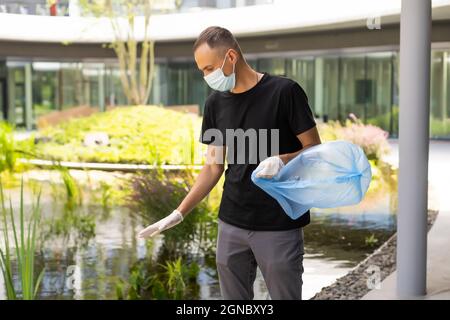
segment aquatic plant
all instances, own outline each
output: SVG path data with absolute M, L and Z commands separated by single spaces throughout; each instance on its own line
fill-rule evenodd
M 13 300 L 19 297 L 25 300 L 30 300 L 35 299 L 42 279 L 44 274 L 44 268 L 35 279 L 35 259 L 37 226 L 40 220 L 40 198 L 41 192 L 39 191 L 37 198 L 37 203 L 33 205 L 32 211 L 27 225 L 25 221 L 23 194 L 23 179 L 22 177 L 20 197 L 19 220 L 19 224 L 17 227 L 14 220 L 14 211 L 12 207 L 11 199 L 9 199 L 9 210 L 5 207 L 5 201 L 1 179 L 0 182 L 1 210 L 2 212 L 4 233 L 4 250 L 0 249 L 0 265 L 6 289 L 8 299 Z M 21 287 L 19 292 L 15 289 L 13 278 L 13 261 L 17 261 L 18 271 L 18 275 Z M 15 253 L 11 245 L 9 238 L 9 228 L 11 228 L 13 234 Z M 10 227 L 8 223 L 8 213 L 9 212 Z
M 118 299 L 136 300 L 141 299 L 193 299 L 197 298 L 198 292 L 198 286 L 196 281 L 199 273 L 200 268 L 196 262 L 192 262 L 188 264 L 180 257 L 175 260 L 169 260 L 162 264 L 157 264 L 147 261 L 141 260 L 131 268 L 128 281 L 121 279 L 116 283 L 116 295 Z
M 169 214 L 179 205 L 186 195 L 194 182 L 194 177 L 191 171 L 185 170 L 175 173 L 168 173 L 164 174 L 160 171 L 155 170 L 147 173 L 140 173 L 133 176 L 129 181 L 131 192 L 126 198 L 127 206 L 132 214 L 140 218 L 144 226 L 155 222 Z M 208 233 L 208 230 L 215 229 L 208 226 L 216 223 L 216 213 L 212 211 L 206 200 L 198 204 L 186 217 L 179 225 L 164 232 L 164 243 L 163 250 L 166 250 L 169 255 L 176 256 L 177 254 L 186 250 L 191 250 L 194 245 L 199 248 L 198 242 L 202 240 L 201 249 L 213 248 L 207 242 L 213 243 L 215 234 Z M 209 228 L 204 228 L 205 224 Z

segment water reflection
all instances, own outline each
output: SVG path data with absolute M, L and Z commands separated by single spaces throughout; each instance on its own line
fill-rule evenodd
M 164 235 L 157 236 L 154 241 L 137 240 L 137 233 L 142 227 L 138 219 L 131 215 L 128 208 L 122 207 L 111 208 L 106 212 L 102 206 L 86 202 L 81 206 L 68 213 L 63 204 L 56 201 L 49 187 L 42 197 L 42 213 L 47 223 L 43 228 L 43 239 L 42 251 L 37 253 L 38 269 L 45 266 L 45 274 L 39 294 L 39 299 L 117 299 L 116 289 L 120 279 L 127 280 L 130 274 L 130 269 L 140 261 L 155 260 L 164 261 L 163 246 Z M 312 210 L 311 224 L 304 229 L 305 243 L 303 299 L 309 299 L 324 286 L 331 284 L 335 279 L 345 274 L 374 250 L 375 246 L 366 240 L 371 237 L 381 243 L 390 237 L 395 231 L 395 194 L 387 193 L 379 195 L 376 201 L 369 199 L 356 206 L 329 210 Z M 195 250 L 183 253 L 183 257 L 190 261 L 195 261 L 200 267 L 193 293 L 192 299 L 220 299 L 220 292 L 215 265 L 214 251 L 206 255 L 198 254 Z M 267 291 L 259 268 L 255 284 L 255 299 L 268 299 Z M 4 287 L 0 281 L 0 298 L 5 299 Z M 14 201 L 17 190 L 7 190 Z M 64 228 L 57 227 L 60 222 L 64 222 Z M 29 208 L 31 201 L 25 201 Z M 19 204 L 13 202 L 14 207 Z

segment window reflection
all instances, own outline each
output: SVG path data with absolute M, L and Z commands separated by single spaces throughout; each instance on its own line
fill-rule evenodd
M 398 137 L 399 86 L 398 81 L 399 60 L 398 52 L 388 51 L 359 54 L 335 54 L 280 57 L 279 53 L 275 58 L 251 56 L 247 61 L 251 67 L 260 72 L 267 72 L 273 75 L 288 77 L 298 82 L 306 92 L 309 104 L 317 120 L 322 121 L 336 120 L 345 121 L 350 113 L 356 114 L 363 122 L 376 125 L 389 132 L 392 137 Z M 127 105 L 128 101 L 122 89 L 118 64 L 115 60 L 61 62 L 55 61 L 0 61 L 0 113 L 3 119 L 7 118 L 18 126 L 26 126 L 27 118 L 27 101 L 31 101 L 33 127 L 39 117 L 54 111 L 65 110 L 75 107 L 86 106 L 102 111 L 111 106 Z M 199 114 L 203 113 L 205 100 L 212 91 L 207 85 L 193 60 L 187 58 L 183 60 L 168 59 L 157 61 L 154 68 L 151 93 L 148 103 L 170 107 L 174 105 L 197 105 Z M 432 50 L 430 105 L 430 136 L 436 138 L 450 138 L 450 50 Z M 27 65 L 31 71 L 31 93 L 27 93 Z

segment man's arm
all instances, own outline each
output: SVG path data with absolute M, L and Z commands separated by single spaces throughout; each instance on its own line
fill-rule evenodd
M 256 177 L 261 178 L 271 178 L 276 175 L 280 171 L 283 166 L 300 153 L 306 149 L 310 147 L 321 143 L 321 142 L 316 126 L 313 127 L 298 135 L 297 136 L 301 143 L 303 147 L 299 150 L 295 152 L 291 153 L 287 153 L 270 157 L 263 160 L 255 170 L 257 170 Z
M 224 166 L 226 151 L 226 146 L 215 146 L 210 144 L 207 149 L 206 162 L 199 174 L 194 184 L 189 192 L 177 208 L 177 210 L 181 212 L 184 218 L 209 192 L 210 192 L 217 183 L 224 171 Z
M 211 191 L 220 178 L 224 170 L 225 147 L 221 146 L 217 147 L 208 144 L 207 159 L 206 163 L 201 170 L 193 186 L 181 203 L 172 213 L 160 220 L 148 226 L 144 229 L 140 231 L 138 236 L 141 238 L 153 237 L 163 231 L 173 227 L 182 222 L 187 214 Z
M 284 164 L 288 164 L 287 163 L 301 152 L 310 147 L 321 143 L 320 137 L 316 126 L 315 126 L 310 129 L 296 136 L 301 141 L 303 148 L 298 151 L 292 153 L 288 153 L 279 155 Z

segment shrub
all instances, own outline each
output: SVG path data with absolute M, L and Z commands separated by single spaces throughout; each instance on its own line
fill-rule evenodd
M 7 170 L 13 172 L 15 165 L 15 160 L 16 158 L 14 150 L 14 144 L 13 127 L 6 122 L 0 120 L 0 172 Z
M 332 121 L 319 125 L 319 130 L 321 138 L 325 141 L 338 140 L 346 140 L 359 145 L 364 151 L 369 160 L 373 160 L 377 161 L 389 152 L 388 133 L 380 128 L 370 124 L 364 124 L 351 113 L 350 118 L 346 120 L 345 125 L 341 125 L 339 121 Z
M 207 147 L 200 145 L 196 138 L 196 133 L 200 133 L 201 118 L 195 115 L 182 113 L 165 108 L 154 106 L 118 107 L 106 112 L 96 113 L 86 118 L 72 119 L 55 126 L 46 128 L 40 131 L 36 148 L 39 153 L 55 160 L 74 161 L 124 163 L 151 164 L 189 164 L 202 162 L 201 152 L 195 151 Z M 83 142 L 85 134 L 91 132 L 105 132 L 109 138 L 109 145 L 101 146 L 85 146 Z

